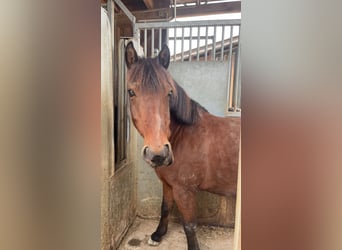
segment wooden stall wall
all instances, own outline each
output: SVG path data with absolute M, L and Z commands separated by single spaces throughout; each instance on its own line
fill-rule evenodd
M 101 200 L 101 249 L 104 250 L 110 249 L 111 242 L 112 229 L 109 223 L 110 213 L 109 199 L 110 191 L 109 178 L 111 175 L 114 168 L 114 157 L 113 126 L 113 90 L 112 51 L 111 28 L 110 22 L 105 9 L 101 8 L 101 164 L 102 174 L 101 181 L 102 179 Z
M 112 13 L 109 5 L 108 12 L 101 7 L 101 141 L 102 153 L 101 157 L 102 177 L 101 212 L 101 250 L 113 250 L 117 247 L 136 217 L 136 194 L 137 190 L 136 179 L 136 135 L 129 123 L 127 125 L 129 137 L 125 138 L 127 147 L 127 154 L 125 160 L 120 163 L 121 168 L 115 168 L 115 164 L 114 149 L 114 102 L 114 94 L 119 81 L 113 71 L 118 70 L 117 63 L 117 53 L 113 53 L 117 47 L 113 33 L 114 18 L 110 18 Z

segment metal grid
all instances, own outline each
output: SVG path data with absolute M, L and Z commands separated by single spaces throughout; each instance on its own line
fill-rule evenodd
M 241 90 L 240 47 L 240 30 L 241 20 L 208 20 L 206 21 L 187 21 L 144 23 L 134 23 L 135 35 L 135 39 L 142 42 L 141 44 L 144 50 L 145 56 L 152 57 L 156 56 L 161 49 L 164 43 L 169 46 L 172 62 L 197 61 L 228 61 L 228 77 L 227 82 L 228 86 L 227 101 L 227 111 L 232 112 L 241 111 L 240 97 L 241 99 Z

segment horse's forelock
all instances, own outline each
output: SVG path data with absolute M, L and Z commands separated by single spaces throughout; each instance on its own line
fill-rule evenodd
M 172 84 L 169 80 L 168 74 L 166 70 L 160 65 L 158 63 L 155 59 L 148 58 L 146 59 L 140 59 L 132 68 L 130 74 L 129 81 L 139 83 L 142 91 L 145 92 L 153 92 L 155 93 L 162 89 L 165 90 L 168 86 L 172 86 Z

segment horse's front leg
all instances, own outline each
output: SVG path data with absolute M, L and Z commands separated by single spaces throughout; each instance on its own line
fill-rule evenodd
M 174 189 L 174 193 L 173 191 L 175 201 L 179 210 L 182 215 L 183 219 L 183 225 L 187 240 L 187 242 L 188 250 L 200 250 L 199 245 L 196 234 L 196 228 L 197 224 L 196 219 L 196 193 L 194 192 L 188 191 L 181 189 Z
M 159 224 L 156 230 L 151 236 L 151 237 L 148 242 L 149 245 L 153 245 L 154 246 L 159 245 L 160 242 L 163 236 L 167 233 L 168 223 L 169 212 L 171 211 L 173 204 L 173 196 L 171 187 L 167 184 L 168 183 L 163 182 L 163 199 L 161 207 L 161 216 Z

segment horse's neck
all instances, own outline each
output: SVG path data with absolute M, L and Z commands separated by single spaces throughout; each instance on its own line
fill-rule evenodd
M 198 126 L 202 121 L 201 115 L 195 124 L 190 124 L 192 125 L 180 123 L 177 119 L 172 116 L 171 115 L 170 125 L 170 129 L 171 133 L 170 140 L 171 145 L 177 144 L 180 140 L 182 140 L 184 132 L 188 129 L 193 129 Z
M 185 125 L 183 125 L 176 121 L 177 120 L 173 117 L 171 117 L 170 126 L 171 135 L 170 138 L 171 145 L 177 143 L 178 139 L 181 138 L 183 132 L 185 127 Z

